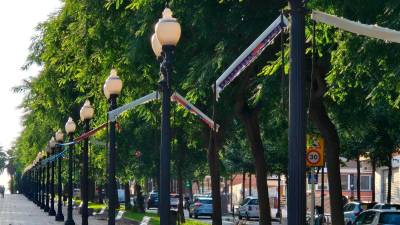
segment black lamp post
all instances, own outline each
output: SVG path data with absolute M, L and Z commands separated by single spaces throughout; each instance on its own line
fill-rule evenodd
M 64 221 L 64 216 L 62 210 L 62 177 L 61 173 L 62 165 L 62 158 L 61 155 L 58 159 L 58 172 L 57 170 L 58 176 L 58 182 L 57 186 L 58 196 L 58 205 L 57 212 L 55 220 L 58 221 Z M 56 141 L 60 144 L 62 144 L 64 137 L 63 131 L 59 130 L 55 133 Z M 61 153 L 62 149 L 61 145 L 56 148 L 58 149 L 58 153 Z
M 43 159 L 44 161 L 46 157 L 45 152 L 42 151 L 42 166 L 41 164 L 42 178 L 41 186 L 42 190 L 41 203 L 41 209 L 45 210 L 45 203 L 46 187 L 46 167 L 44 163 L 43 165 Z
M 39 177 L 39 185 L 38 183 L 39 189 L 39 207 L 42 209 L 44 209 L 44 202 L 42 196 L 44 195 L 43 190 L 43 174 L 42 163 L 42 159 L 43 157 L 42 152 L 39 152 L 38 155 L 39 161 L 38 165 Z
M 108 164 L 108 193 L 107 191 L 109 202 L 108 221 L 108 225 L 115 225 L 115 221 L 117 200 L 117 186 L 115 177 L 116 171 L 115 173 L 116 161 L 116 150 L 115 145 L 116 147 L 115 132 L 115 121 L 111 121 L 109 124 L 109 141 Z M 117 107 L 116 100 L 120 94 L 122 89 L 122 82 L 120 78 L 119 78 L 115 69 L 112 69 L 109 76 L 105 82 L 103 89 L 105 95 L 109 101 L 109 111 L 113 110 Z
M 69 147 L 68 172 L 68 203 L 67 216 L 67 220 L 65 221 L 65 225 L 75 225 L 75 222 L 74 222 L 72 213 L 73 209 L 72 203 L 73 191 L 72 177 L 73 157 L 73 152 L 74 146 L 72 143 Z M 69 142 L 72 142 L 74 138 L 74 133 L 76 129 L 76 125 L 71 117 L 69 117 L 69 118 L 66 124 L 65 123 L 65 128 L 66 132 L 69 137 Z
M 45 207 L 44 211 L 47 212 L 49 212 L 50 208 L 49 205 L 50 197 L 49 198 L 50 191 L 50 162 L 46 162 L 46 190 L 45 203 Z M 51 151 L 49 145 L 47 145 L 46 152 L 46 156 L 49 157 L 51 156 Z
M 34 187 L 35 185 L 34 192 L 34 201 L 37 206 L 41 206 L 39 204 L 39 191 L 40 193 L 39 184 L 39 168 L 38 170 L 39 165 L 38 158 L 38 154 L 35 160 L 34 173 Z
M 51 163 L 51 168 L 50 187 L 50 201 L 49 216 L 55 216 L 56 214 L 56 212 L 54 206 L 54 200 L 55 196 L 54 187 L 55 167 L 55 160 L 53 160 L 49 163 Z M 51 156 L 55 154 L 55 150 L 56 142 L 54 138 L 53 136 L 49 142 L 50 152 Z
M 38 195 L 39 197 L 38 179 L 38 162 L 39 161 L 35 160 L 34 173 L 34 202 L 38 207 L 39 205 L 39 199 Z
M 160 199 L 159 203 L 160 221 L 160 225 L 168 225 L 170 222 L 170 147 L 171 140 L 170 127 L 170 99 L 171 93 L 170 76 L 172 73 L 172 57 L 177 43 L 178 43 L 181 33 L 181 29 L 180 25 L 175 18 L 172 17 L 172 12 L 169 8 L 165 8 L 162 14 L 162 18 L 158 22 L 155 27 L 155 33 L 151 39 L 152 48 L 155 54 L 158 58 L 162 57 L 162 62 L 160 67 L 161 71 L 161 76 L 160 83 L 162 94 L 162 120 L 161 139 L 160 162 Z
M 305 224 L 306 207 L 305 170 L 306 129 L 305 84 L 306 77 L 304 69 L 305 65 L 305 15 L 306 13 L 304 0 L 289 0 L 291 17 L 292 21 L 290 35 L 290 58 L 289 95 L 289 148 L 288 185 L 288 224 L 293 225 L 301 225 Z
M 88 225 L 88 198 L 89 190 L 88 169 L 88 138 L 84 139 L 84 144 L 82 154 L 83 169 L 82 170 L 82 183 L 81 181 L 82 187 L 82 209 L 81 207 L 82 215 L 82 225 Z M 81 119 L 84 123 L 85 128 L 85 133 L 90 131 L 90 121 L 93 117 L 94 113 L 94 109 L 93 108 L 90 104 L 90 100 L 86 100 L 80 111 L 80 115 Z

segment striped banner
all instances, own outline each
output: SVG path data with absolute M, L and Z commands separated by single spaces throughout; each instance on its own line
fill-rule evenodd
M 179 104 L 189 111 L 191 113 L 195 115 L 199 118 L 205 123 L 212 129 L 214 129 L 214 121 L 193 105 L 183 97 L 179 94 L 176 92 L 174 92 L 171 97 L 171 100 L 178 103 Z M 216 132 L 218 132 L 219 126 L 218 124 L 215 125 L 216 129 Z
M 285 16 L 281 15 L 250 45 L 241 55 L 240 55 L 216 81 L 216 95 L 218 100 L 220 93 L 253 62 L 257 59 L 259 55 L 263 52 L 284 29 L 284 28 L 288 26 L 288 20 Z
M 153 92 L 147 95 L 133 101 L 132 102 L 122 106 L 107 113 L 110 121 L 114 122 L 119 115 L 125 111 L 132 109 L 139 105 L 141 105 L 154 100 L 159 99 L 159 93 L 155 91 L 153 91 Z

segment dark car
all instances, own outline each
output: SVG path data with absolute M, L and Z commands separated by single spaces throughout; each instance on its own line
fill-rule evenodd
M 158 208 L 158 192 L 151 192 L 149 195 L 147 202 L 147 209 L 154 208 Z

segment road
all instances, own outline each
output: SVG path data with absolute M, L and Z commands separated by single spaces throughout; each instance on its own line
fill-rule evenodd
M 222 219 L 223 221 L 223 225 L 230 225 L 234 224 L 233 219 L 233 217 L 229 215 L 225 216 L 224 215 Z M 192 218 L 192 219 L 210 224 L 212 224 L 212 221 L 210 217 L 200 217 L 197 219 Z M 258 225 L 259 223 L 257 219 L 254 219 L 250 221 L 247 221 L 246 225 Z M 157 210 L 155 209 L 150 209 L 145 211 L 148 211 L 146 212 L 157 213 Z M 189 218 L 188 211 L 186 210 L 184 210 L 185 218 Z M 275 225 L 279 225 L 279 223 L 278 222 L 274 222 L 271 224 Z M 276 215 L 273 213 L 276 211 L 272 210 L 272 215 Z M 235 217 L 236 220 L 239 218 Z

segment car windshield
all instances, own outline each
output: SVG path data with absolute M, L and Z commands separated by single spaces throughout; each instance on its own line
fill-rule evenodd
M 248 203 L 251 199 L 250 198 L 246 198 L 240 205 L 244 205 Z
M 346 212 L 354 210 L 355 206 L 355 204 L 346 204 L 344 207 L 344 212 Z
M 400 206 L 398 205 L 394 205 L 386 204 L 382 206 L 382 209 L 388 209 L 399 210 L 400 208 Z
M 210 199 L 199 199 L 199 202 L 203 204 L 212 204 L 212 200 Z
M 385 213 L 381 213 L 379 221 L 380 224 L 400 225 L 400 212 L 383 212 Z

